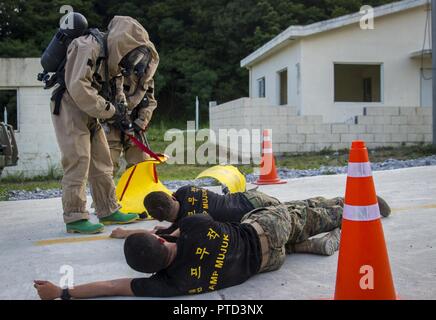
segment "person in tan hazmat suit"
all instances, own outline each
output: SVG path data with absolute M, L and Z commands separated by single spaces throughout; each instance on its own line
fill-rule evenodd
M 118 123 L 125 123 L 126 113 L 122 104 L 114 103 L 104 89 L 104 82 L 109 83 L 112 90 L 120 80 L 124 69 L 134 70 L 134 64 L 144 60 L 148 40 L 148 36 L 143 27 L 134 18 L 117 16 L 110 22 L 106 36 L 107 50 L 105 59 L 101 63 L 101 43 L 91 35 L 84 35 L 72 41 L 68 48 L 65 67 L 65 85 L 61 95 L 60 110 L 56 110 L 56 104 L 52 103 L 53 114 L 52 118 L 58 142 L 61 151 L 64 174 L 62 181 L 63 194 L 62 201 L 67 232 L 88 233 L 97 233 L 102 231 L 105 224 L 123 224 L 133 222 L 139 218 L 136 214 L 123 214 L 119 211 L 121 208 L 116 199 L 113 177 L 113 166 L 107 141 L 98 119 L 111 119 Z M 96 224 L 89 222 L 89 214 L 86 208 L 86 181 L 89 181 L 96 214 L 101 222 Z
M 133 133 L 138 140 L 145 143 L 145 132 L 150 122 L 154 111 L 157 107 L 157 102 L 154 96 L 154 82 L 153 78 L 159 63 L 159 55 L 154 45 L 149 39 L 148 33 L 144 30 L 147 41 L 144 62 L 139 64 L 136 70 L 124 70 L 123 75 L 117 84 L 116 102 L 126 104 L 129 116 L 132 123 Z M 111 157 L 114 167 L 113 175 L 116 175 L 120 167 L 120 159 L 123 154 L 127 164 L 127 168 L 149 159 L 149 156 L 134 144 L 131 141 L 112 121 L 104 121 L 102 124 L 108 141 Z

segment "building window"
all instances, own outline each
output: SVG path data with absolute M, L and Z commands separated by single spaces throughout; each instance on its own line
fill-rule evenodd
M 17 95 L 17 90 L 0 90 L 0 122 L 5 122 L 10 125 L 12 125 L 15 130 L 18 130 L 18 126 Z
M 334 96 L 335 102 L 381 102 L 382 90 L 381 72 L 382 72 L 380 64 L 366 64 L 362 65 L 356 64 L 334 64 Z
M 287 69 L 278 72 L 279 84 L 279 105 L 287 105 L 288 103 L 288 73 Z
M 258 90 L 258 97 L 260 98 L 264 98 L 266 97 L 265 90 L 266 85 L 265 82 L 265 77 L 263 77 L 257 80 Z

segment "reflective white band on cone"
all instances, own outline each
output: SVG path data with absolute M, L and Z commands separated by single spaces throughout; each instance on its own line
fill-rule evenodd
M 369 162 L 361 163 L 354 163 L 350 162 L 348 165 L 348 177 L 353 177 L 357 178 L 362 177 L 371 177 L 372 173 L 371 166 Z
M 344 207 L 343 218 L 348 220 L 355 221 L 371 221 L 379 219 L 381 217 L 378 202 L 377 204 L 369 206 L 354 206 L 345 204 Z
M 263 148 L 263 153 L 266 154 L 272 154 L 273 152 L 272 148 L 265 148 L 264 150 Z
M 271 142 L 272 141 L 270 136 L 265 136 L 263 140 L 263 141 L 267 142 Z

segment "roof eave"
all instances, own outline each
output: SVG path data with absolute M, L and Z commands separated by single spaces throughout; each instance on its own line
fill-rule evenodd
M 250 68 L 250 67 L 268 56 L 273 54 L 278 51 L 287 46 L 290 42 L 297 41 L 302 37 L 299 36 L 290 36 L 285 39 L 280 40 L 280 42 L 276 44 L 274 44 L 270 43 L 270 42 L 258 49 L 259 50 L 265 47 L 269 47 L 261 52 L 256 51 L 254 52 L 250 55 L 242 60 L 241 61 L 241 67 L 244 68 Z
M 421 50 L 423 49 L 419 50 L 418 50 L 411 53 L 410 56 L 411 59 L 432 58 L 432 49 L 427 49 Z
M 290 39 L 294 39 L 306 37 L 311 35 L 328 31 L 360 22 L 363 15 L 359 12 L 332 19 L 319 22 L 305 26 L 291 26 L 267 43 L 252 53 L 241 61 L 241 67 L 249 68 L 267 56 L 286 46 L 286 41 Z M 421 6 L 427 4 L 427 0 L 406 0 L 381 6 L 374 8 L 374 18 L 383 16 L 399 12 Z

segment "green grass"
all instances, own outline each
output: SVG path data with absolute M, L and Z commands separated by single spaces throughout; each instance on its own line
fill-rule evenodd
M 295 154 L 285 155 L 277 158 L 277 166 L 280 167 L 294 169 L 313 169 L 322 166 L 343 166 L 347 165 L 349 150 L 334 151 L 328 150 L 324 150 L 320 152 L 301 154 Z M 59 169 L 55 168 L 50 168 L 49 172 L 45 175 L 29 179 L 20 174 L 6 177 L 0 180 L 0 201 L 8 199 L 8 192 L 12 190 L 24 190 L 31 191 L 37 188 L 44 190 L 47 189 L 60 188 L 60 180 L 62 175 Z M 383 148 L 370 150 L 370 162 L 381 162 L 390 158 L 401 160 L 414 159 L 436 154 L 436 148 L 430 145 L 420 145 L 416 146 L 395 148 Z M 162 164 L 157 166 L 158 173 L 161 180 L 193 180 L 201 172 L 211 166 L 208 165 L 182 165 Z M 164 141 L 164 134 L 167 128 L 177 128 L 186 129 L 186 124 L 179 124 L 165 125 L 164 122 L 153 123 L 153 125 L 148 132 L 148 139 L 152 148 L 156 152 L 163 152 L 172 141 Z M 245 174 L 253 173 L 253 166 L 247 165 L 237 167 Z M 197 146 L 203 142 L 196 142 Z M 119 177 L 114 180 L 118 181 Z
M 56 189 L 61 187 L 60 182 L 62 175 L 62 170 L 54 166 L 50 166 L 46 175 L 41 175 L 30 178 L 23 176 L 25 175 L 21 172 L 15 174 L 11 174 L 0 179 L 0 201 L 8 200 L 8 192 L 14 190 L 33 191 L 38 188 L 42 190 L 52 189 Z
M 154 122 L 147 132 L 147 138 L 153 151 L 163 153 L 167 147 L 173 142 L 171 141 L 164 141 L 165 132 L 171 129 L 178 129 L 186 132 L 186 123 L 172 122 L 174 123 L 168 123 L 161 121 L 155 124 Z M 202 141 L 196 141 L 196 146 L 202 145 Z M 184 133 L 185 144 L 187 139 L 186 133 Z M 203 129 L 203 127 L 200 128 Z
M 159 179 L 164 181 L 167 180 L 180 180 L 195 179 L 196 176 L 209 167 L 207 166 L 185 165 L 180 165 L 164 164 L 162 165 L 158 165 L 157 167 Z

